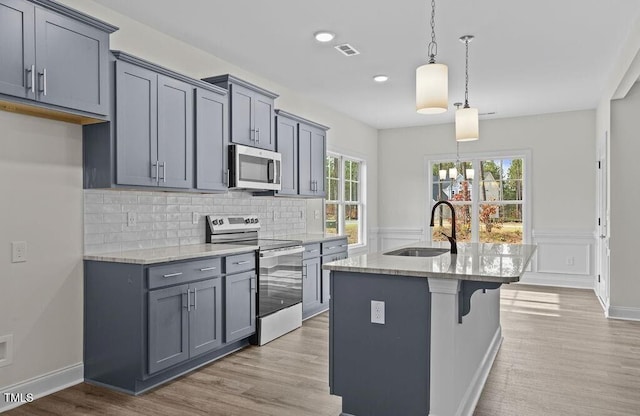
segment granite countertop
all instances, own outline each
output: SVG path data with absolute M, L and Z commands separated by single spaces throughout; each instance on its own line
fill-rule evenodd
M 429 277 L 506 283 L 519 281 L 536 249 L 536 245 L 497 244 L 483 243 L 458 243 L 458 255 L 452 255 L 448 252 L 434 257 L 416 257 L 385 255 L 382 252 L 357 256 L 324 264 L 323 269 L 335 271 L 420 277 Z M 449 243 L 440 245 L 421 242 L 404 246 L 408 247 L 430 247 L 449 248 Z
M 88 260 L 110 262 L 136 264 L 142 264 L 142 265 L 205 257 L 243 253 L 257 250 L 258 246 L 224 244 L 196 244 L 191 245 L 124 251 L 100 254 L 85 255 L 83 260 Z
M 342 235 L 325 233 L 308 233 L 304 234 L 296 234 L 281 236 L 283 238 L 293 240 L 299 240 L 304 244 L 319 243 L 338 239 L 342 239 L 347 237 L 346 235 Z M 273 237 L 276 238 L 281 238 L 281 237 Z

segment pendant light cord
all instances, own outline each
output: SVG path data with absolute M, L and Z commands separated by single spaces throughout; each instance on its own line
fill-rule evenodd
M 465 40 L 466 54 L 465 75 L 465 101 L 464 108 L 469 108 L 468 97 L 468 92 L 469 76 L 468 72 L 469 72 L 469 39 Z
M 428 45 L 429 63 L 431 64 L 435 63 L 435 58 L 437 54 L 437 45 L 435 31 L 435 0 L 432 0 L 431 3 L 432 10 L 431 15 L 431 22 L 430 20 L 431 28 L 431 40 Z

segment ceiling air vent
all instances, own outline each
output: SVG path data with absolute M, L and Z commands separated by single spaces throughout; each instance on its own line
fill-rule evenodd
M 334 47 L 340 52 L 346 56 L 352 56 L 360 54 L 360 52 L 355 49 L 350 45 L 345 43 Z

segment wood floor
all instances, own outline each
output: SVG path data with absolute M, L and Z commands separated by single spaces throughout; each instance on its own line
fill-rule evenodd
M 606 320 L 592 291 L 515 285 L 502 288 L 502 320 L 504 340 L 474 415 L 479 416 L 575 415 L 622 416 L 640 415 L 640 322 Z M 189 374 L 139 397 L 133 397 L 85 384 L 78 385 L 7 412 L 2 416 L 41 415 L 148 415 L 152 416 L 209 415 L 337 416 L 340 412 L 341 399 L 328 394 L 328 314 L 323 314 L 304 323 L 304 327 L 263 347 L 250 347 Z

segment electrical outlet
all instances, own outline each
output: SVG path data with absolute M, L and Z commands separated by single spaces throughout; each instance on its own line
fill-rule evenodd
M 315 220 L 319 220 L 320 218 L 320 210 L 314 210 L 314 218 Z
M 135 212 L 128 212 L 127 215 L 127 226 L 129 227 L 133 227 L 137 225 L 137 217 Z
M 193 212 L 192 217 L 192 223 L 194 224 L 198 224 L 200 218 L 200 214 L 196 212 Z
M 379 301 L 371 300 L 371 323 L 380 324 L 385 325 L 385 301 Z
M 11 243 L 12 245 L 12 263 L 27 262 L 27 243 L 24 241 L 15 241 Z

